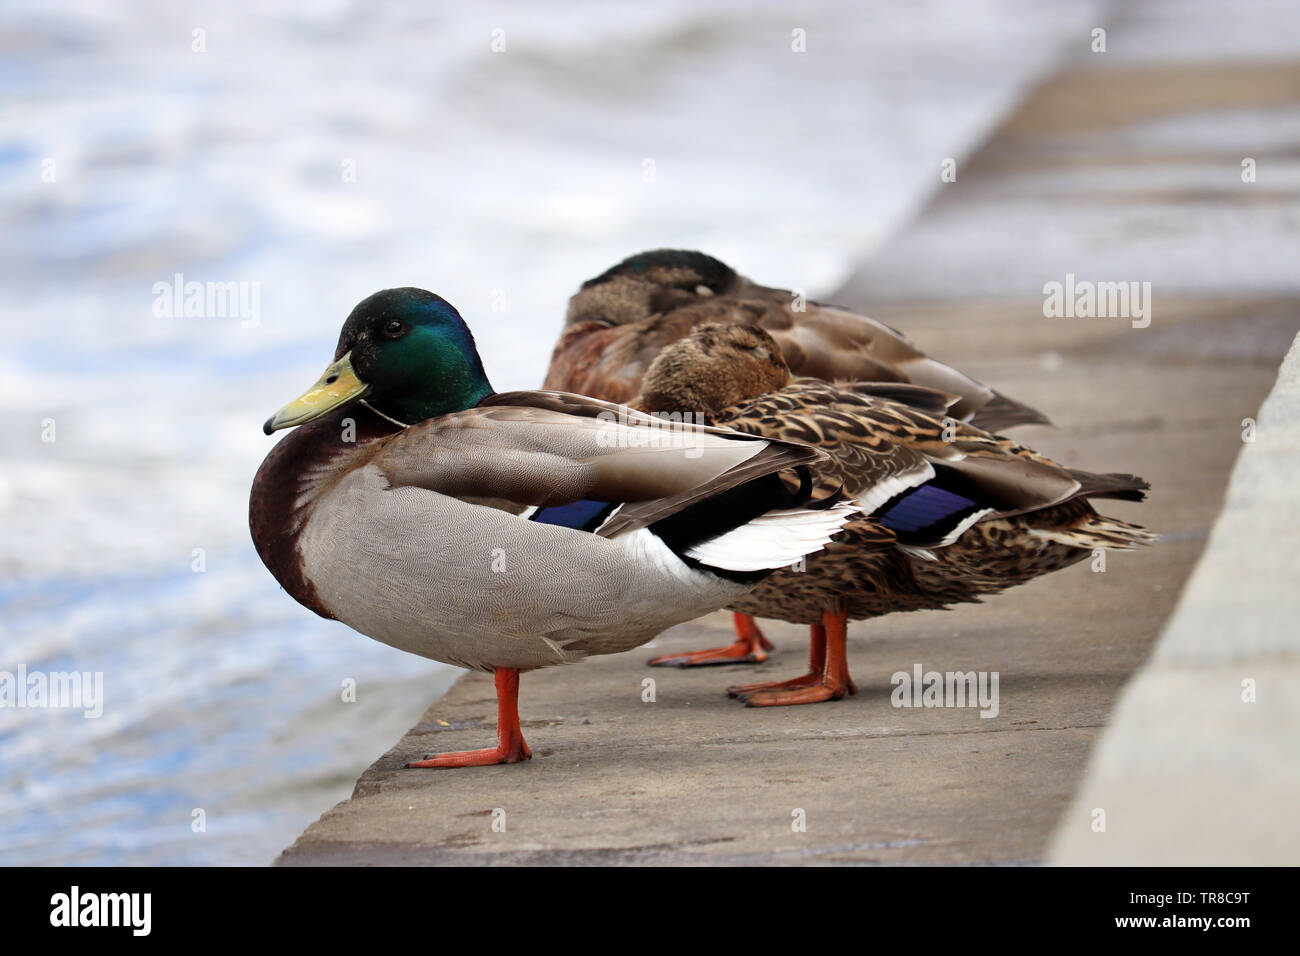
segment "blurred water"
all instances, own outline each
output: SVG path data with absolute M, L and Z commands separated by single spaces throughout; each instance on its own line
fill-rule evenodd
M 247 537 L 246 506 L 250 478 L 271 444 L 258 427 L 268 413 L 304 388 L 330 359 L 339 324 L 355 302 L 380 287 L 417 284 L 442 293 L 465 313 L 498 389 L 538 384 L 568 296 L 579 282 L 633 251 L 665 245 L 705 248 L 762 280 L 815 291 L 832 285 L 937 186 L 940 161 L 963 155 L 1035 75 L 1083 43 L 1098 19 L 1094 3 L 1021 0 L 782 4 L 671 2 L 651 5 L 498 3 L 430 9 L 418 3 L 74 4 L 9 0 L 0 13 L 0 323 L 0 503 L 6 533 L 0 546 L 0 669 L 103 671 L 106 704 L 99 720 L 68 711 L 0 708 L 0 863 L 265 863 L 349 785 L 457 673 L 367 641 L 294 605 L 261 566 Z M 260 310 L 253 318 L 157 316 L 152 288 L 180 273 L 189 281 L 257 283 Z M 792 52 L 792 30 L 806 30 L 807 53 Z M 342 703 L 340 685 L 357 681 L 357 703 Z M 204 811 L 206 832 L 192 830 L 194 810 Z

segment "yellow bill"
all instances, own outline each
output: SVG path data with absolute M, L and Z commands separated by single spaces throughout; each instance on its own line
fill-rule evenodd
M 365 395 L 371 387 L 359 379 L 353 369 L 350 351 L 328 367 L 317 382 L 301 396 L 283 407 L 264 423 L 264 432 L 269 435 L 277 430 L 296 426 L 317 419 L 330 411 Z

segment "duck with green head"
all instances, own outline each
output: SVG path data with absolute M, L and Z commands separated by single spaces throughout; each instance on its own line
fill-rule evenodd
M 494 673 L 498 697 L 498 742 L 496 747 L 427 757 L 408 766 L 447 767 L 515 762 L 531 756 L 518 726 L 517 695 L 520 672 L 638 647 L 665 629 L 735 601 L 772 572 L 822 548 L 856 510 L 838 499 L 811 499 L 805 467 L 823 456 L 801 444 L 671 423 L 610 403 L 558 392 L 493 393 L 468 327 L 448 301 L 421 289 L 405 288 L 378 292 L 357 305 L 343 326 L 333 362 L 315 385 L 266 421 L 265 432 L 295 428 L 273 448 L 254 479 L 250 502 L 250 530 L 261 559 L 292 597 L 313 611 L 396 648 L 455 665 Z M 780 472 L 803 472 L 799 492 L 791 493 Z

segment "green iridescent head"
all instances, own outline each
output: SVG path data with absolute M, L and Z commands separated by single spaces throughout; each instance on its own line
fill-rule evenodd
M 493 393 L 471 334 L 457 310 L 439 295 L 411 287 L 380 291 L 359 303 L 343 325 L 333 363 L 308 392 L 273 415 L 264 426 L 266 433 L 304 423 L 361 398 L 381 413 L 406 424 L 469 408 Z

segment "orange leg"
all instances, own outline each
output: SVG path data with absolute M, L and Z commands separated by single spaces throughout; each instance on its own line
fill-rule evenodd
M 650 666 L 675 666 L 682 667 L 744 663 L 761 663 L 768 658 L 767 652 L 774 647 L 763 635 L 752 616 L 735 612 L 733 620 L 738 639 L 732 644 L 724 647 L 659 656 L 649 661 Z
M 406 763 L 406 768 L 435 768 L 481 766 L 517 762 L 531 758 L 531 751 L 524 740 L 520 727 L 517 707 L 519 682 L 519 671 L 511 668 L 496 668 L 495 681 L 498 705 L 498 745 L 493 748 L 428 755 L 422 760 Z
M 807 687 L 820 682 L 825 666 L 826 644 L 826 628 L 820 624 L 810 625 L 809 662 L 809 673 L 784 681 L 764 682 L 736 685 L 727 688 L 727 696 L 742 699 L 757 692 Z
M 816 670 L 782 687 L 778 685 L 768 689 L 757 689 L 735 695 L 743 697 L 747 706 L 753 707 L 798 705 L 840 699 L 847 694 L 857 693 L 849 673 L 846 650 L 847 616 L 843 609 L 824 611 L 822 628 L 824 635 L 825 646 L 821 672 L 817 674 Z M 817 635 L 814 629 L 813 636 L 814 650 L 810 651 L 810 663 L 815 665 L 817 657 L 815 650 Z

